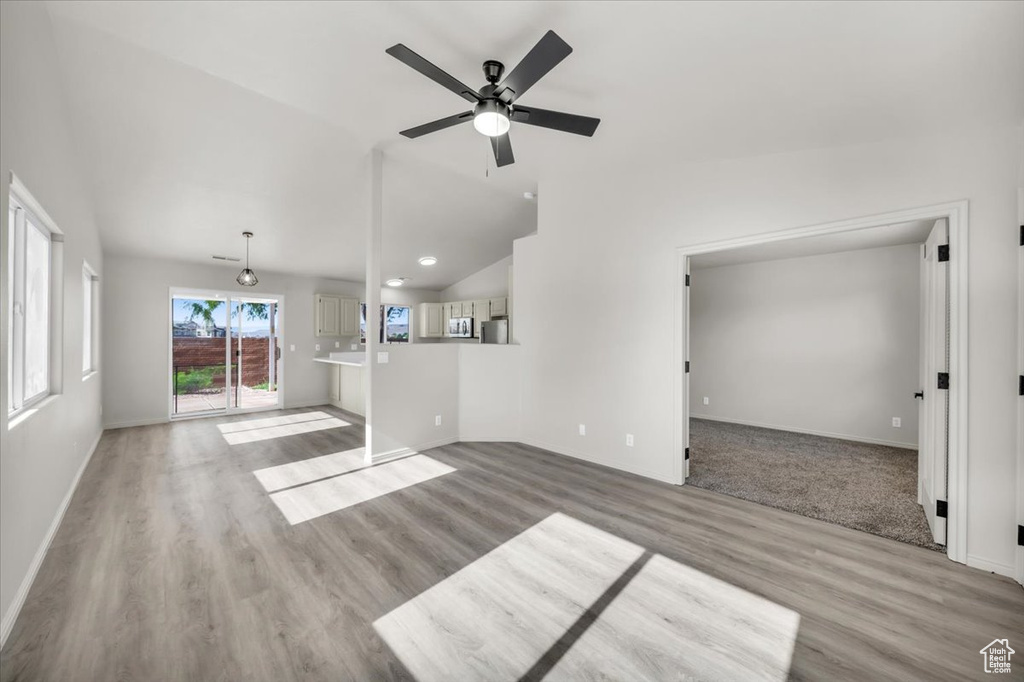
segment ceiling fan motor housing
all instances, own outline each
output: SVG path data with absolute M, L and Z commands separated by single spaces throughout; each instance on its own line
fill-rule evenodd
M 483 63 L 483 70 L 487 81 L 492 84 L 497 84 L 504 72 L 504 66 L 501 62 L 494 60 L 488 60 Z

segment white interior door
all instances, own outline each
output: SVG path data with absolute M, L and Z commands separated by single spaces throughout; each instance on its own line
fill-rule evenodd
M 683 293 L 685 314 L 684 319 L 683 341 L 684 355 L 683 392 L 683 407 L 684 411 L 683 428 L 684 458 L 683 465 L 683 482 L 689 476 L 690 468 L 690 426 L 689 422 L 690 404 L 689 344 L 690 330 L 690 259 L 688 256 L 685 260 L 685 284 Z
M 946 219 L 939 219 L 935 224 L 923 248 L 923 258 L 921 266 L 921 339 L 920 378 L 923 396 L 919 406 L 918 500 L 924 509 L 935 543 L 946 544 L 946 514 L 940 514 L 939 507 L 946 504 L 948 429 L 948 390 L 939 389 L 939 374 L 948 372 L 948 261 L 939 261 L 939 247 L 948 244 L 948 225 Z

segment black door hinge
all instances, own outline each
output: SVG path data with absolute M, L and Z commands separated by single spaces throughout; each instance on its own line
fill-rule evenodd
M 936 516 L 942 518 L 947 518 L 948 509 L 947 505 L 947 501 L 943 500 L 936 500 Z
M 949 373 L 945 372 L 939 372 L 937 376 L 937 388 L 943 390 L 948 390 L 950 385 Z
M 939 245 L 937 248 L 937 258 L 939 262 L 946 262 L 950 260 L 950 248 L 948 244 L 944 245 Z
M 687 274 L 685 276 L 685 286 L 690 286 L 690 276 L 691 275 Z
M 690 363 L 689 361 L 685 361 L 685 373 L 689 373 L 690 371 Z
M 689 461 L 690 457 L 690 448 L 686 447 L 684 451 L 684 459 Z
M 1020 226 L 1020 245 L 1024 247 L 1024 224 L 1023 224 L 1021 225 Z
M 1019 375 L 1019 381 L 1018 392 L 1019 396 L 1024 396 L 1024 375 Z
M 1017 546 L 1024 546 L 1024 525 L 1018 525 L 1017 530 Z

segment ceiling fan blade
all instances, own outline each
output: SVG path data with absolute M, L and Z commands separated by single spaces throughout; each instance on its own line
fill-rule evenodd
M 512 121 L 571 133 L 589 137 L 594 135 L 601 119 L 535 108 L 516 107 L 512 113 Z
M 480 101 L 481 97 L 476 91 L 425 59 L 402 44 L 397 44 L 386 50 L 386 53 L 394 57 L 405 64 L 458 95 L 471 102 L 476 103 Z
M 469 111 L 462 113 L 450 116 L 408 129 L 400 132 L 400 134 L 408 138 L 414 138 L 438 131 L 469 121 L 473 120 L 473 112 Z
M 515 161 L 508 133 L 500 136 L 490 138 L 492 149 L 494 153 L 497 167 L 501 167 L 513 164 Z
M 553 31 L 549 30 L 514 69 L 508 74 L 498 86 L 495 92 L 505 103 L 511 103 L 521 96 L 540 79 L 572 52 L 572 48 Z

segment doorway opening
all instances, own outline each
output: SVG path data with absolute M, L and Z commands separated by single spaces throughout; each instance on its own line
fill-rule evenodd
M 676 413 L 677 483 L 689 483 L 858 529 L 944 551 L 954 560 L 966 563 L 966 256 L 967 203 L 961 202 L 678 249 Z M 890 300 L 879 283 L 857 287 L 857 278 L 890 277 L 899 302 Z M 789 291 L 791 309 L 771 297 Z M 887 263 L 876 272 L 866 268 L 872 257 Z M 721 295 L 710 296 L 707 290 L 714 282 Z M 840 268 L 848 268 L 845 283 Z
M 171 418 L 278 409 L 282 407 L 281 327 L 283 312 L 283 297 L 231 295 L 193 290 L 173 290 L 171 294 L 170 411 Z

